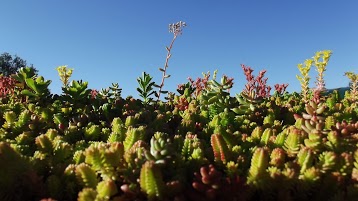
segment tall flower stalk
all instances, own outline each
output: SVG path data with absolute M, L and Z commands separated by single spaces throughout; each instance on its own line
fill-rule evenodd
M 155 94 L 157 98 L 157 101 L 159 101 L 161 93 L 167 93 L 167 91 L 163 91 L 162 88 L 163 88 L 165 79 L 170 77 L 169 73 L 168 75 L 167 72 L 167 71 L 169 60 L 171 57 L 171 51 L 174 43 L 177 37 L 182 34 L 182 27 L 183 29 L 186 25 L 186 23 L 181 21 L 179 21 L 179 22 L 171 24 L 169 24 L 169 32 L 173 33 L 173 38 L 169 46 L 170 47 L 166 46 L 167 54 L 164 66 L 164 68 L 159 68 L 159 69 L 162 73 L 162 79 L 160 85 L 156 85 L 159 89 L 157 93 Z

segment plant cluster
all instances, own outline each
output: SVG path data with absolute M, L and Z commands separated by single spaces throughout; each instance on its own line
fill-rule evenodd
M 123 98 L 118 83 L 100 91 L 88 89 L 88 83 L 81 80 L 67 80 L 62 87 L 62 94 L 56 95 L 50 93 L 48 89 L 49 81 L 32 73 L 28 68 L 21 69 L 14 77 L 22 87 L 15 87 L 14 92 L 18 97 L 7 94 L 0 98 L 0 200 L 84 200 L 88 201 L 123 200 L 265 200 L 356 200 L 358 193 L 358 109 L 351 102 L 351 96 L 338 97 L 336 92 L 329 94 L 319 94 L 319 99 L 303 94 L 284 92 L 288 84 L 276 85 L 276 94 L 270 96 L 263 70 L 255 79 L 251 68 L 242 66 L 248 82 L 243 92 L 232 97 L 229 91 L 233 86 L 233 79 L 224 75 L 218 80 L 215 72 L 211 80 L 208 72 L 201 78 L 179 86 L 178 93 L 168 93 L 167 101 L 153 101 L 149 96 L 153 94 L 151 76 L 145 73 L 137 80 L 139 85 L 137 89 L 142 99 L 136 99 L 130 96 Z M 308 76 L 306 72 L 302 80 L 306 83 Z

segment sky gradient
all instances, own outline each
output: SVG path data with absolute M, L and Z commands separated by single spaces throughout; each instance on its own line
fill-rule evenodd
M 182 35 L 175 41 L 168 70 L 171 77 L 165 81 L 164 90 L 175 91 L 178 84 L 187 82 L 187 77 L 201 77 L 203 72 L 218 70 L 218 76 L 227 75 L 234 78 L 234 87 L 231 91 L 233 95 L 240 92 L 246 82 L 240 63 L 253 67 L 255 76 L 262 68 L 267 70 L 268 83 L 272 86 L 277 83 L 289 83 L 288 91 L 300 91 L 300 85 L 296 77 L 299 72 L 296 65 L 314 56 L 315 52 L 327 49 L 333 52 L 325 74 L 326 88 L 346 87 L 349 81 L 343 74 L 347 71 L 358 73 L 358 1 L 354 0 L 337 1 L 333 0 L 307 0 L 295 1 L 279 0 L 265 1 L 261 0 L 211 1 L 207 0 L 175 1 L 160 0 L 144 1 L 94 0 L 90 1 L 80 0 L 73 1 L 65 0 L 34 0 L 30 1 L 4 0 L 1 4 L 0 18 L 2 19 L 0 37 L 0 53 L 7 52 L 13 55 L 17 55 L 36 67 L 44 78 L 52 80 L 50 87 L 52 93 L 61 93 L 62 84 L 55 69 L 57 66 L 64 65 L 74 69 L 72 79 L 89 81 L 89 88 L 96 89 L 106 88 L 116 81 L 123 88 L 122 97 L 132 95 L 138 98 L 136 78 L 144 71 L 153 76 L 153 80 L 159 84 L 162 73 L 157 69 L 164 66 L 166 51 L 165 46 L 170 44 L 173 34 L 168 32 L 168 24 L 184 20 L 187 24 Z M 310 74 L 312 88 L 317 74 L 313 67 Z

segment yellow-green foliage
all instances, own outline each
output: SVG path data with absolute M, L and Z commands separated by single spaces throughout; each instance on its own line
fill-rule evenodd
M 78 201 L 95 201 L 97 196 L 97 192 L 94 189 L 90 188 L 84 188 L 78 195 Z
M 301 138 L 300 130 L 298 130 L 296 129 L 291 127 L 290 131 L 288 131 L 288 135 L 285 141 L 284 145 L 284 149 L 290 157 L 295 156 L 298 152 L 300 148 Z
M 316 84 L 322 87 L 326 86 L 325 85 L 323 77 L 325 75 L 323 74 L 326 70 L 326 67 L 330 58 L 330 57 L 332 53 L 330 50 L 326 50 L 317 52 L 316 53 L 314 57 L 313 56 L 314 64 L 316 66 L 316 70 L 318 73 L 317 79 L 317 83 Z
M 117 187 L 114 181 L 112 180 L 104 180 L 106 181 L 102 181 L 97 185 L 96 190 L 98 194 L 97 197 L 107 199 L 105 200 L 109 200 L 110 197 L 114 195 L 118 192 Z
M 258 148 L 257 148 L 254 153 L 251 160 L 251 165 L 249 169 L 249 171 L 248 182 L 255 185 L 260 185 L 265 179 L 267 175 L 267 174 L 266 170 L 269 164 L 269 154 L 267 149 L 265 148 L 260 148 L 262 147 Z
M 84 132 L 84 136 L 86 140 L 90 141 L 94 141 L 99 139 L 100 138 L 101 130 L 100 126 L 98 125 L 89 125 L 85 128 Z
M 356 101 L 358 96 L 358 74 L 356 74 L 352 72 L 346 72 L 345 74 L 349 79 L 351 83 L 350 88 L 351 88 L 350 92 L 349 97 L 351 100 L 352 101 Z
M 63 85 L 63 87 L 67 87 L 69 82 L 69 78 L 71 77 L 73 70 L 74 69 L 68 68 L 67 69 L 67 65 L 63 65 L 65 66 L 59 66 L 55 69 L 57 70 L 61 81 L 62 81 Z
M 124 148 L 122 144 L 118 142 L 114 142 L 116 143 L 97 143 L 93 144 L 88 148 L 86 150 L 84 156 L 85 154 L 85 162 L 90 165 L 92 169 L 98 173 L 101 173 L 101 177 L 104 178 L 108 178 L 113 179 L 117 177 L 117 168 L 122 167 L 123 167 L 124 155 Z
M 141 126 L 137 128 L 132 127 L 130 126 L 127 131 L 126 133 L 126 137 L 124 143 L 123 142 L 124 146 L 125 151 L 126 151 L 131 148 L 133 144 L 139 140 L 143 140 L 144 139 L 145 131 L 146 133 L 145 127 Z
M 302 76 L 296 75 L 296 77 L 299 81 L 301 85 L 301 92 L 303 96 L 304 101 L 308 101 L 309 85 L 310 78 L 309 76 L 309 72 L 311 68 L 313 61 L 313 60 L 308 59 L 306 60 L 305 60 L 304 64 L 298 64 L 298 68 Z
M 164 183 L 162 174 L 160 168 L 152 161 L 146 161 L 148 162 L 144 163 L 141 169 L 140 176 L 140 186 L 143 191 L 148 195 L 148 199 L 151 200 L 159 199 L 163 198 L 165 191 L 165 183 Z
M 313 160 L 313 153 L 310 148 L 304 147 L 306 148 L 302 148 L 297 155 L 298 163 L 301 167 L 301 168 L 300 172 L 303 173 L 310 167 L 311 167 Z
M 97 177 L 96 172 L 89 167 L 89 166 L 83 163 L 81 164 L 79 164 L 76 168 L 76 175 L 79 181 L 84 187 L 95 188 L 97 187 L 98 181 Z
M 113 119 L 111 124 L 112 126 L 111 133 L 108 138 L 108 142 L 123 142 L 125 138 L 125 134 L 126 130 L 125 126 L 123 122 L 119 117 Z
M 27 92 L 13 90 L 19 97 L 6 96 L 0 98 L 0 200 L 39 200 L 43 199 L 91 201 L 124 200 L 326 200 L 356 200 L 358 193 L 358 153 L 357 149 L 358 129 L 358 110 L 356 105 L 358 89 L 358 76 L 353 73 L 345 73 L 351 81 L 352 90 L 342 97 L 336 92 L 331 94 L 319 93 L 324 86 L 323 74 L 331 55 L 331 51 L 320 51 L 310 60 L 298 65 L 301 75 L 297 76 L 302 88 L 302 93 L 285 93 L 263 96 L 258 99 L 251 99 L 243 94 L 231 98 L 229 90 L 232 86 L 232 80 L 224 76 L 221 83 L 207 79 L 193 79 L 177 88 L 180 95 L 169 93 L 166 101 L 140 101 L 132 97 L 122 98 L 117 84 L 108 90 L 99 91 L 87 89 L 88 83 L 80 81 L 68 81 L 73 71 L 65 66 L 57 68 L 64 86 L 62 94 L 54 95 L 47 91 L 48 82 L 23 70 L 18 74 L 19 89 L 30 87 Z M 312 94 L 309 88 L 309 72 L 312 65 L 317 68 L 317 85 Z M 248 69 L 246 74 L 249 81 L 252 68 Z M 247 90 L 252 91 L 253 86 L 246 85 Z M 275 88 L 283 87 L 278 84 Z

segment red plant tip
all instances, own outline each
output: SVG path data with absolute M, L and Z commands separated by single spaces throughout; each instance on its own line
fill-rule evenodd
M 92 89 L 90 93 L 91 97 L 91 99 L 96 99 L 98 94 L 98 90 L 94 89 Z
M 303 117 L 298 114 L 293 114 L 295 120 L 301 119 Z

